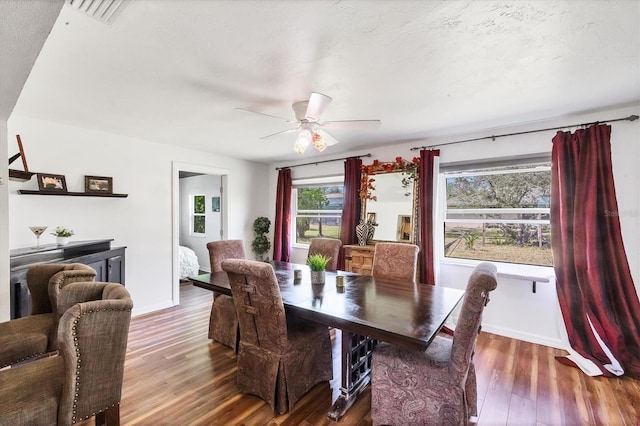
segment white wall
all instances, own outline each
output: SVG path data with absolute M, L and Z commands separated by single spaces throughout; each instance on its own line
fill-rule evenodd
M 83 175 L 113 176 L 114 192 L 129 194 L 128 198 L 98 198 L 22 195 L 17 194 L 17 189 L 37 189 L 35 178 L 26 183 L 9 182 L 9 239 L 10 249 L 33 245 L 34 237 L 27 227 L 34 224 L 44 224 L 52 229 L 59 225 L 72 228 L 76 234 L 73 238 L 78 240 L 108 238 L 114 238 L 113 246 L 127 246 L 126 259 L 126 284 L 134 301 L 134 314 L 141 314 L 173 305 L 175 300 L 172 290 L 177 272 L 172 270 L 174 245 L 172 207 L 172 162 L 228 169 L 228 238 L 252 240 L 252 220 L 259 215 L 267 215 L 267 167 L 262 164 L 177 147 L 20 116 L 12 116 L 8 123 L 8 135 L 20 134 L 28 155 L 30 170 L 65 175 L 69 191 L 84 191 Z M 42 243 L 53 243 L 55 238 L 47 232 L 42 236 Z M 7 151 L 14 151 L 10 143 Z
M 484 330 L 505 336 L 555 347 L 565 347 L 563 329 L 559 324 L 560 316 L 554 284 L 538 283 L 536 294 L 532 293 L 530 282 L 500 278 L 497 289 L 491 295 L 491 302 L 485 311 L 483 325 Z M 640 172 L 640 121 L 631 122 L 623 121 L 612 124 L 612 159 L 623 238 L 628 259 L 637 292 L 640 293 Z M 633 114 L 640 115 L 640 105 L 628 107 L 564 117 L 537 123 L 449 137 L 445 137 L 370 149 L 366 148 L 333 158 L 372 153 L 372 158 L 363 158 L 363 164 L 369 164 L 375 159 L 382 161 L 393 161 L 398 155 L 410 160 L 420 151 L 410 151 L 411 147 L 443 143 L 465 139 L 537 129 L 625 117 Z M 463 161 L 530 154 L 551 153 L 551 141 L 556 131 L 536 133 L 439 147 L 441 154 L 441 164 Z M 441 261 L 439 285 L 464 288 L 471 272 L 471 266 Z M 292 168 L 292 178 L 297 179 L 338 174 L 343 174 L 343 161 Z M 275 211 L 275 190 L 277 175 L 273 168 L 295 164 L 291 162 L 274 164 L 269 169 L 270 176 L 271 214 Z M 306 250 L 292 249 L 292 262 L 305 262 Z M 299 163 L 310 162 L 309 157 L 301 158 Z
M 221 176 L 207 175 L 199 175 L 180 179 L 180 245 L 191 248 L 196 254 L 201 269 L 205 271 L 210 271 L 210 265 L 209 256 L 206 244 L 211 241 L 218 241 L 222 239 L 220 235 L 222 219 L 222 211 L 216 212 L 212 212 L 212 197 L 221 197 L 220 188 L 222 184 Z M 192 213 L 192 197 L 195 195 L 205 195 L 205 234 L 201 236 L 191 234 Z

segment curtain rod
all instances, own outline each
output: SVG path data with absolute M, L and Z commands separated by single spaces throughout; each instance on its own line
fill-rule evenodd
M 347 159 L 354 158 L 371 157 L 371 153 L 366 153 L 368 154 L 347 157 L 328 160 L 324 160 L 315 162 L 311 162 L 307 163 L 283 167 L 277 167 L 274 169 L 278 170 L 286 168 L 290 168 L 309 165 L 316 165 L 329 162 L 346 160 Z
M 587 126 L 595 124 L 608 123 L 620 121 L 634 121 L 638 119 L 639 115 L 630 115 L 629 117 L 594 122 L 570 125 L 548 128 L 525 131 L 505 134 L 488 136 L 451 142 L 437 144 L 418 147 L 411 147 L 411 151 L 422 149 L 431 148 L 438 146 L 442 146 L 488 139 L 494 140 L 500 137 L 513 136 L 525 134 L 541 132 L 553 130 L 558 130 L 570 127 L 578 127 Z

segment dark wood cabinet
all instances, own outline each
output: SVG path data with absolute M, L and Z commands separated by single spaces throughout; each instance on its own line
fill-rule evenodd
M 97 240 L 73 242 L 66 246 L 48 245 L 42 246 L 38 249 L 16 249 L 10 251 L 10 269 L 11 319 L 19 318 L 28 315 L 30 311 L 30 300 L 29 293 L 26 283 L 26 274 L 28 269 L 35 264 L 46 263 L 83 263 L 95 269 L 97 273 L 96 281 L 121 283 L 125 284 L 125 247 L 111 247 L 112 238 L 108 240 Z

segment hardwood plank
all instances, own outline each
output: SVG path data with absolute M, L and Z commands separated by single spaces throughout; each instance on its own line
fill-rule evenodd
M 370 388 L 364 391 L 353 406 L 339 422 L 332 422 L 326 416 L 332 401 L 339 393 L 340 335 L 338 330 L 332 332 L 334 363 L 334 378 L 331 382 L 317 385 L 297 403 L 292 412 L 276 417 L 268 405 L 258 397 L 238 393 L 236 386 L 236 355 L 232 350 L 208 339 L 207 334 L 212 297 L 209 291 L 188 285 L 181 286 L 181 305 L 158 312 L 134 318 L 131 323 L 120 411 L 122 425 L 166 425 L 327 426 L 334 425 L 371 426 L 370 404 L 371 400 Z M 568 425 L 622 425 L 635 426 L 640 424 L 640 381 L 626 377 L 618 378 L 588 377 L 576 369 L 556 362 L 555 356 L 562 355 L 563 351 L 482 332 L 478 338 L 474 357 L 478 381 L 479 410 L 478 425 L 536 425 L 545 426 Z M 93 425 L 92 419 L 79 424 L 85 426 Z

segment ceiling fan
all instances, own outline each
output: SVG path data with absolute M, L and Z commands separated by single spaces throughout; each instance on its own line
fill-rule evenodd
M 359 128 L 377 128 L 381 124 L 380 120 L 354 120 L 320 121 L 320 117 L 325 112 L 333 98 L 323 94 L 312 92 L 308 101 L 303 101 L 297 102 L 292 105 L 296 119 L 295 121 L 243 108 L 234 108 L 238 110 L 261 115 L 282 120 L 291 123 L 300 123 L 297 127 L 289 129 L 265 136 L 259 139 L 266 139 L 283 134 L 297 132 L 297 136 L 294 146 L 294 150 L 298 153 L 302 154 L 310 143 L 319 152 L 323 151 L 327 146 L 340 142 L 324 129 Z

